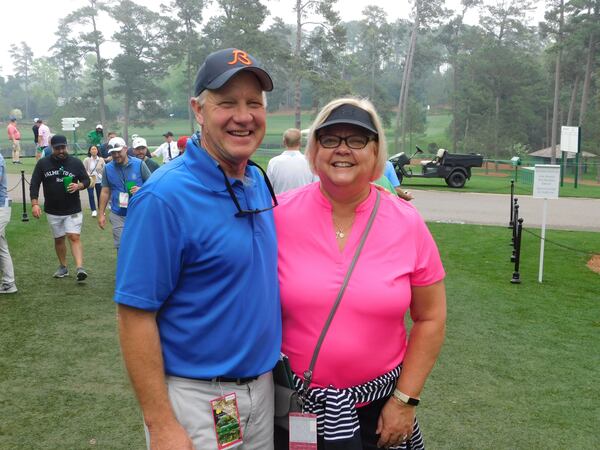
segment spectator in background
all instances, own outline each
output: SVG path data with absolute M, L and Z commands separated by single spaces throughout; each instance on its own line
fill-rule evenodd
M 97 145 L 91 145 L 88 151 L 88 157 L 84 159 L 83 164 L 90 178 L 90 184 L 87 190 L 89 198 L 90 207 L 92 211 L 92 217 L 97 217 L 96 203 L 94 199 L 94 191 L 95 191 L 98 204 L 100 203 L 100 199 L 102 176 L 105 164 L 104 160 L 98 155 L 99 151 Z
M 11 212 L 11 202 L 8 197 L 7 186 L 7 180 L 5 162 L 3 157 L 0 153 L 0 269 L 2 276 L 0 287 L 0 294 L 8 294 L 17 292 L 17 289 L 14 276 L 14 268 L 12 259 L 9 250 L 5 232 L 7 224 L 10 222 Z
M 185 151 L 185 148 L 187 144 L 187 140 L 190 138 L 187 136 L 181 136 L 177 141 L 177 146 L 179 153 L 179 155 L 183 155 Z
M 115 137 L 116 137 L 116 133 L 111 131 L 112 132 L 108 132 L 106 139 L 106 142 L 102 144 L 99 148 L 100 155 L 104 160 L 105 163 L 112 161 L 112 157 L 108 151 L 107 146 L 108 146 L 108 142 Z
M 60 265 L 53 277 L 62 278 L 69 274 L 66 259 L 66 247 L 65 236 L 68 238 L 77 269 L 77 281 L 84 281 L 87 277 L 87 273 L 82 265 L 83 259 L 83 252 L 80 237 L 83 218 L 80 199 L 79 191 L 89 187 L 90 180 L 81 160 L 68 154 L 67 140 L 65 136 L 56 135 L 51 138 L 52 155 L 39 160 L 34 168 L 30 185 L 30 192 L 32 215 L 36 218 L 41 218 L 41 210 L 38 199 L 40 185 L 43 185 L 45 201 L 44 208 L 54 239 L 55 249 Z
M 273 185 L 275 193 L 278 194 L 310 183 L 318 179 L 310 170 L 307 160 L 300 151 L 301 139 L 301 131 L 295 128 L 290 128 L 284 132 L 283 139 L 283 143 L 286 149 L 283 153 L 271 159 L 268 164 L 267 170 L 267 174 Z
M 7 128 L 8 138 L 12 144 L 12 164 L 21 164 L 20 157 L 20 150 L 21 152 L 20 144 L 21 134 L 17 126 L 17 122 L 15 117 L 11 117 L 10 122 Z
M 150 172 L 144 162 L 136 158 L 129 158 L 127 152 L 128 148 L 125 141 L 119 137 L 115 137 L 108 142 L 108 150 L 114 160 L 105 166 L 102 178 L 102 189 L 99 204 L 98 226 L 103 230 L 106 222 L 105 211 L 110 200 L 110 215 L 109 219 L 112 225 L 114 246 L 118 251 L 128 209 L 129 199 L 139 190 L 142 185 L 150 176 Z
M 38 139 L 38 135 L 39 125 L 38 120 L 39 122 L 39 118 L 34 118 L 34 122 L 32 127 L 32 131 L 34 136 L 34 145 L 36 149 L 36 153 L 37 153 Z
M 158 169 L 159 167 L 158 163 L 151 158 L 148 157 L 149 151 L 148 153 L 147 143 L 145 139 L 140 137 L 136 137 L 133 141 L 132 145 L 134 150 L 135 157 L 145 162 L 146 165 L 151 173 Z
M 50 130 L 48 126 L 44 124 L 42 119 L 38 119 L 37 124 L 38 122 L 38 139 L 36 155 L 36 160 L 39 160 L 43 155 L 45 148 L 50 145 Z
M 397 195 L 404 200 L 409 201 L 413 199 L 413 197 L 411 193 L 401 188 L 401 184 L 394 169 L 393 164 L 388 160 L 386 162 L 383 175 L 387 178 L 394 188 Z
M 95 146 L 97 147 L 101 145 L 103 141 L 104 136 L 103 135 L 103 127 L 101 124 L 97 124 L 95 130 L 90 131 L 87 135 L 87 139 L 89 147 L 90 146 Z
M 169 131 L 162 135 L 165 137 L 165 142 L 158 147 L 155 151 L 151 153 L 153 157 L 162 156 L 162 161 L 164 165 L 179 155 L 179 151 L 176 144 L 173 141 L 173 132 Z

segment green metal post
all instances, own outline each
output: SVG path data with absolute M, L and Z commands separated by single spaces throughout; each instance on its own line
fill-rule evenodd
M 580 152 L 578 152 L 577 151 L 575 160 L 576 160 L 575 166 L 574 181 L 574 188 L 576 188 L 577 190 L 578 185 L 578 181 L 579 163 L 579 158 Z

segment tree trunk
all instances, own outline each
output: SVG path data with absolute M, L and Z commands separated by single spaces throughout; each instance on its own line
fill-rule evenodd
M 128 141 L 128 130 L 129 124 L 130 102 L 130 94 L 128 88 L 126 94 L 125 92 L 124 105 L 124 109 L 123 132 L 123 138 L 127 143 Z
M 100 118 L 100 123 L 104 126 L 106 126 L 106 108 L 105 103 L 104 80 L 104 69 L 101 56 L 100 49 L 100 45 L 99 41 L 97 37 L 97 30 L 96 26 L 95 15 L 92 15 L 91 19 L 92 21 L 94 36 L 94 42 L 96 57 L 96 65 L 98 73 L 98 78 Z M 95 8 L 95 4 L 91 5 L 96 9 Z
M 494 129 L 494 140 L 493 145 L 494 153 L 494 157 L 496 161 L 499 159 L 499 123 L 500 117 L 499 119 L 500 111 L 500 98 L 497 94 L 495 101 Z
M 25 117 L 30 118 L 31 116 L 29 112 L 30 108 L 29 87 L 29 77 L 28 68 L 26 68 L 25 71 Z
M 401 82 L 399 97 L 398 106 L 396 117 L 395 130 L 394 149 L 395 153 L 399 152 L 399 146 L 400 126 L 402 118 L 401 113 L 404 100 L 404 93 L 408 70 L 408 58 L 410 51 L 410 41 L 408 49 L 407 47 L 407 52 L 404 64 L 403 74 Z
M 547 105 L 546 104 L 545 111 L 545 135 L 544 139 L 543 148 L 547 148 L 550 144 L 551 139 L 550 135 L 551 129 L 550 125 L 549 109 Z
M 469 129 L 470 111 L 470 105 L 468 105 L 467 108 L 467 113 L 466 117 L 464 134 L 463 143 L 463 151 L 467 152 L 467 145 Z
M 400 151 L 399 141 L 400 135 L 404 140 L 404 124 L 405 120 L 404 113 L 406 103 L 406 99 L 408 95 L 408 90 L 410 75 L 412 55 L 414 51 L 414 47 L 416 40 L 416 35 L 418 28 L 418 13 L 412 30 L 406 57 L 401 84 L 396 121 L 394 148 L 396 152 Z
M 408 108 L 408 101 L 410 89 L 410 79 L 412 72 L 413 63 L 417 41 L 417 33 L 419 26 L 418 13 L 417 16 L 410 39 L 409 51 L 407 65 L 406 76 L 406 80 L 404 83 L 404 92 L 402 96 L 402 108 L 400 112 L 401 119 L 400 124 L 400 151 L 404 151 L 404 147 L 406 138 L 406 127 L 407 123 L 406 116 L 406 112 Z
M 191 57 L 191 50 L 190 45 L 188 42 L 186 72 L 186 77 L 188 97 L 190 97 L 193 96 L 192 76 Z M 192 110 L 190 102 L 188 98 L 188 116 L 190 128 L 190 136 L 194 134 L 195 128 L 195 117 Z
M 579 75 L 576 75 L 573 85 L 569 107 L 568 111 L 566 125 L 571 127 L 575 106 L 577 93 L 579 80 Z
M 297 129 L 301 129 L 301 64 L 302 23 L 302 9 L 301 0 L 296 0 L 296 17 L 297 21 L 295 53 L 295 61 L 296 61 L 294 73 L 294 104 L 295 126 Z
M 375 69 L 376 63 L 372 60 L 374 59 L 374 55 L 372 53 L 371 58 L 371 75 L 370 98 L 371 102 L 375 103 Z
M 581 99 L 579 118 L 579 122 L 578 123 L 580 127 L 583 126 L 587 110 L 587 106 L 589 99 L 589 90 L 592 72 L 594 58 L 595 48 L 595 44 L 594 33 L 592 32 L 589 39 L 587 60 Z
M 452 137 L 452 151 L 456 152 L 458 149 L 458 125 L 457 121 L 458 115 L 457 111 L 458 97 L 458 90 L 457 63 L 456 58 L 454 58 L 453 67 L 453 84 L 452 107 L 453 114 Z
M 558 51 L 556 59 L 555 68 L 554 100 L 553 105 L 552 129 L 551 138 L 551 164 L 556 164 L 557 150 L 556 146 L 557 142 L 558 124 L 558 114 L 560 90 L 560 69 L 562 48 L 561 50 L 562 42 L 562 31 L 564 15 L 564 0 L 561 0 L 560 5 L 560 16 L 558 40 Z

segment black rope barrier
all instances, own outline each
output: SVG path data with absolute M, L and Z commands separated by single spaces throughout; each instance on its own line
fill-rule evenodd
M 554 241 L 550 240 L 546 237 L 547 238 L 543 238 L 545 242 L 562 248 L 568 250 L 578 253 L 591 256 L 592 255 L 600 253 L 600 251 L 598 252 L 593 252 L 593 251 L 577 249 Z M 524 231 L 541 239 L 542 239 L 541 235 L 538 234 L 530 230 L 524 230 Z

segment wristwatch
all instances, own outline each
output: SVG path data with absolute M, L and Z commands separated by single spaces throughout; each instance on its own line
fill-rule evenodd
M 397 389 L 395 389 L 393 393 L 394 398 L 399 401 L 408 405 L 415 406 L 417 406 L 420 402 L 421 401 L 417 398 L 413 398 Z

